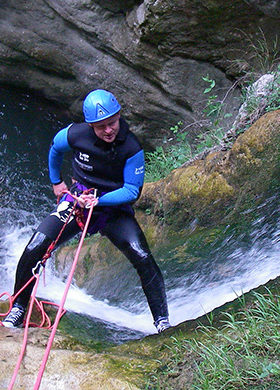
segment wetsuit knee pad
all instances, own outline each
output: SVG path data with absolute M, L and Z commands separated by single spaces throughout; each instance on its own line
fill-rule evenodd
M 36 252 L 42 252 L 40 251 L 46 252 L 47 248 L 48 248 L 52 241 L 52 240 L 45 235 L 45 234 L 38 231 L 39 232 L 34 233 L 34 234 L 27 245 L 25 251 L 31 252 L 35 251 Z
M 32 270 L 35 266 L 43 257 L 52 241 L 51 239 L 41 232 L 37 231 L 31 238 L 24 251 L 19 261 L 16 272 L 16 279 L 14 289 L 14 296 L 32 276 Z M 27 306 L 31 293 L 34 284 L 34 280 L 22 291 L 15 301 L 25 307 Z
M 44 234 L 40 232 L 36 232 L 31 238 L 24 251 L 19 261 L 17 269 L 17 278 L 21 279 L 25 279 L 26 274 L 31 275 L 31 268 L 35 266 L 37 262 L 41 260 L 48 248 L 52 241 Z
M 120 249 L 123 254 L 129 259 L 131 263 L 135 266 L 142 264 L 144 265 L 150 262 L 152 257 L 151 253 L 147 247 L 141 245 L 139 241 L 134 241 L 130 242 L 123 242 L 122 245 Z

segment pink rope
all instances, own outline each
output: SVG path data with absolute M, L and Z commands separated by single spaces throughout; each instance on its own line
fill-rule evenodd
M 14 384 L 20 367 L 21 363 L 23 359 L 26 348 L 28 336 L 28 326 L 29 324 L 35 298 L 39 281 L 39 275 L 37 274 L 35 275 L 36 281 L 32 292 L 30 304 L 26 320 L 26 325 L 24 331 L 24 336 L 21 350 L 15 369 L 11 380 L 8 389 L 9 390 L 13 389 Z
M 74 274 L 75 270 L 79 257 L 80 253 L 87 231 L 90 220 L 92 215 L 93 209 L 95 205 L 93 202 L 90 207 L 88 216 L 86 222 L 85 227 L 82 234 L 73 262 L 67 281 L 64 293 L 62 298 L 60 304 L 51 333 L 39 371 L 33 390 L 38 390 L 40 386 L 42 378 L 51 348 L 55 335 L 59 322 L 67 296 Z
M 5 295 L 7 295 L 9 300 L 9 309 L 7 313 L 0 313 L 0 316 L 6 316 L 10 311 L 14 301 L 19 294 L 36 278 L 35 284 L 32 291 L 31 299 L 25 323 L 24 339 L 19 357 L 11 380 L 9 385 L 8 390 L 12 390 L 26 349 L 28 336 L 28 330 L 29 326 L 37 326 L 41 328 L 52 329 L 52 330 L 42 363 L 39 372 L 34 388 L 34 389 L 39 389 L 41 381 L 47 361 L 53 341 L 60 319 L 65 313 L 64 305 L 74 274 L 76 266 L 84 240 L 92 214 L 93 208 L 97 205 L 98 201 L 96 198 L 96 189 L 92 200 L 89 196 L 86 200 L 90 207 L 86 223 L 83 229 L 83 233 L 81 237 L 67 282 L 63 297 L 61 301 L 60 305 L 50 302 L 43 301 L 39 302 L 36 298 L 36 294 L 40 277 L 39 273 L 33 275 L 27 283 L 13 296 L 6 292 L 0 294 L 0 298 Z M 69 193 L 76 201 L 73 209 L 69 215 L 56 240 L 52 242 L 42 260 L 41 265 L 45 264 L 46 260 L 50 257 L 52 252 L 71 216 L 78 202 L 79 198 Z M 43 303 L 53 305 L 59 307 L 53 327 L 51 326 L 51 322 L 44 310 Z M 33 308 L 35 302 L 42 315 L 42 322 L 38 325 L 30 322 L 31 315 Z M 87 195 L 92 189 L 83 192 Z M 43 326 L 46 321 L 48 325 L 45 327 Z M 3 326 L 1 320 L 0 322 L 0 326 Z

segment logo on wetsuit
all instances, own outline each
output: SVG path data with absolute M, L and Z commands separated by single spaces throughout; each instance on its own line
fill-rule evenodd
M 85 153 L 79 152 L 79 159 L 85 162 L 89 162 L 89 155 Z
M 60 219 L 60 221 L 64 223 L 66 222 L 69 215 L 73 208 L 73 203 L 66 201 L 62 201 L 58 206 L 56 211 L 50 214 L 52 216 L 54 216 Z M 68 223 L 73 220 L 74 217 L 73 214 L 72 214 L 68 222 Z
M 75 157 L 75 160 L 77 164 L 78 164 L 81 169 L 88 171 L 93 171 L 93 165 L 88 165 L 91 164 L 92 164 L 90 160 L 90 156 L 88 154 L 81 152 L 80 151 L 78 157 Z M 90 164 L 85 164 L 88 163 Z
M 144 172 L 144 167 L 142 164 L 142 166 L 135 168 L 135 175 L 143 174 Z

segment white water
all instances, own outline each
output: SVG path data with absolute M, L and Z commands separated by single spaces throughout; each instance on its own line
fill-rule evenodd
M 280 268 L 279 255 L 280 245 L 277 231 L 270 242 L 269 248 L 261 246 L 257 240 L 251 249 L 247 250 L 235 249 L 223 263 L 217 263 L 213 258 L 213 263 L 209 262 L 200 268 L 178 278 L 178 287 L 167 289 L 171 324 L 176 325 L 186 320 L 196 318 L 234 299 L 238 296 L 280 275 Z M 69 291 L 65 306 L 67 310 L 88 315 L 116 325 L 149 334 L 156 333 L 151 318 L 146 302 L 141 303 L 141 314 L 137 314 L 119 307 L 113 306 L 107 302 L 94 299 L 83 290 L 78 288 L 73 285 Z M 22 228 L 14 227 L 1 237 L 2 245 L 1 252 L 5 262 L 1 266 L 2 285 L 11 293 L 13 285 L 16 265 L 19 257 L 31 234 L 32 226 L 26 226 Z M 42 277 L 37 295 L 43 298 L 59 304 L 66 284 L 53 275 L 49 264 L 46 268 L 46 277 L 47 285 L 43 286 Z M 137 305 L 137 313 L 139 313 L 139 305 Z
M 181 322 L 185 319 L 193 319 L 211 311 L 215 308 L 233 300 L 252 289 L 264 284 L 280 275 L 280 270 L 279 253 L 280 247 L 277 243 L 269 252 L 254 248 L 244 252 L 237 250 L 228 258 L 227 269 L 221 270 L 224 274 L 222 281 L 215 281 L 211 282 L 212 276 L 214 281 L 217 276 L 213 274 L 220 271 L 213 269 L 211 274 L 205 276 L 201 275 L 186 291 L 184 288 L 179 288 L 169 292 L 170 310 L 172 321 L 176 324 Z
M 72 284 L 67 296 L 67 299 L 64 307 L 67 310 L 88 315 L 116 325 L 149 334 L 155 332 L 150 313 L 148 311 L 143 301 L 143 314 L 135 314 L 126 310 L 122 309 L 118 307 L 109 305 L 106 301 L 98 301 L 81 289 Z M 5 263 L 1 265 L 2 272 L 0 272 L 2 280 L 1 286 L 5 286 L 5 290 L 11 294 L 13 290 L 14 277 L 17 263 L 20 256 L 31 235 L 31 229 L 24 227 L 23 229 L 15 228 L 2 237 L 2 255 L 5 259 Z M 56 277 L 51 270 L 50 264 L 46 265 L 46 286 L 41 276 L 37 295 L 42 298 L 57 303 L 61 301 L 65 288 L 65 283 Z
M 53 203 L 47 172 L 47 150 L 53 135 L 62 127 L 62 123 L 49 113 L 49 106 L 44 107 L 43 103 L 25 94 L 20 95 L 11 91 L 1 90 L 0 111 L 0 171 L 5 180 L 1 184 L 0 189 L 8 192 L 1 198 L 0 221 L 0 292 L 7 291 L 12 294 L 16 266 L 19 258 L 35 227 Z M 275 232 L 268 237 L 269 227 L 261 219 L 255 222 L 255 231 L 252 236 L 251 244 L 244 247 L 242 239 L 235 245 L 227 243 L 206 259 L 200 261 L 189 270 L 184 270 L 184 261 L 176 277 L 172 273 L 172 265 L 161 262 L 160 266 L 163 271 L 166 282 L 171 324 L 175 325 L 186 320 L 196 318 L 248 291 L 280 275 L 280 264 L 278 255 L 280 247 L 278 239 L 280 228 L 274 228 Z M 88 315 L 119 326 L 150 334 L 155 332 L 151 316 L 146 301 L 126 302 L 124 297 L 117 297 L 118 304 L 113 305 L 107 300 L 98 300 L 72 285 L 65 306 L 67 310 Z M 51 272 L 51 260 L 48 260 L 46 271 L 47 286 L 39 285 L 39 297 L 59 303 L 66 285 Z M 136 289 L 132 282 L 128 289 Z M 224 250 L 229 245 L 233 246 L 231 250 Z

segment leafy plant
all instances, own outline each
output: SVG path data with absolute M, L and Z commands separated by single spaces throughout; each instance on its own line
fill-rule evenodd
M 179 121 L 178 123 L 170 128 L 171 137 L 165 140 L 165 145 L 157 147 L 154 152 L 148 152 L 145 154 L 146 160 L 146 181 L 154 181 L 158 180 L 163 177 L 164 177 L 174 169 L 178 168 L 180 166 L 186 161 L 191 158 L 192 154 L 191 147 L 187 139 L 187 132 L 182 129 L 183 122 Z
M 208 98 L 205 109 L 203 110 L 206 114 L 208 117 L 217 118 L 220 113 L 222 108 L 222 103 L 216 99 L 219 97 L 215 94 L 211 94 Z M 207 84 L 208 82 L 208 87 L 204 89 L 204 94 L 208 94 L 213 91 L 214 88 L 216 84 L 215 80 L 209 78 L 209 76 L 207 76 L 202 78 Z
M 265 384 L 273 384 L 279 383 L 280 375 L 279 353 L 280 347 L 279 327 L 280 311 L 280 296 L 274 296 L 268 289 L 266 294 L 255 293 L 255 303 L 252 307 L 234 315 L 229 313 L 224 313 L 226 317 L 224 329 L 216 332 L 213 338 L 213 332 L 208 333 L 209 336 L 202 342 L 191 342 L 187 344 L 194 350 L 198 357 L 197 371 L 194 388 L 205 389 L 207 384 L 209 390 L 218 388 L 237 389 L 246 389 L 250 386 L 254 385 L 263 384 L 265 389 Z
M 203 92 L 207 97 L 207 99 L 204 111 L 208 120 L 205 132 L 198 135 L 192 147 L 187 139 L 188 135 L 187 129 L 190 125 L 184 126 L 181 121 L 169 128 L 170 136 L 163 145 L 156 148 L 155 151 L 146 153 L 146 181 L 156 181 L 168 175 L 172 170 L 177 168 L 200 153 L 221 143 L 225 132 L 221 124 L 224 119 L 230 117 L 232 114 L 225 111 L 225 100 L 230 92 L 230 89 L 220 101 L 218 95 L 214 92 L 216 85 L 215 80 L 208 75 L 202 78 L 207 85 Z M 269 88 L 270 92 L 266 97 L 253 95 L 245 97 L 248 116 L 241 128 L 236 129 L 236 135 L 242 132 L 255 121 L 265 112 L 273 110 L 280 109 L 280 65 L 275 73 L 274 81 Z M 236 86 L 237 82 L 230 88 L 232 89 Z M 274 53 L 273 58 L 279 58 Z M 263 49 L 265 52 L 265 43 Z M 243 92 L 245 95 L 245 88 Z
M 175 134 L 177 134 L 179 132 L 180 128 L 181 125 L 182 127 L 183 122 L 181 121 L 179 121 L 176 125 L 170 128 L 171 131 Z
M 216 145 L 220 143 L 224 135 L 223 131 L 224 130 L 220 127 L 212 131 L 210 131 L 199 135 L 196 137 L 200 140 L 199 141 L 196 147 L 196 152 L 199 153 L 205 150 L 205 149 L 209 149 Z

